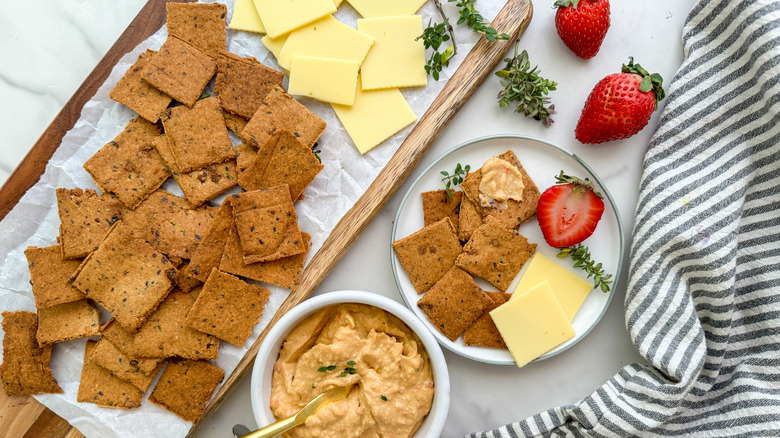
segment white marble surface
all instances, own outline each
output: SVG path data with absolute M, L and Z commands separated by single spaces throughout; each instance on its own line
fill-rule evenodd
M 392 221 L 404 193 L 421 170 L 448 148 L 477 136 L 504 133 L 526 134 L 556 143 L 579 155 L 600 175 L 611 192 L 622 216 L 628 254 L 637 190 L 643 154 L 659 115 L 657 111 L 649 126 L 631 139 L 600 145 L 581 145 L 572 134 L 586 95 L 598 80 L 613 72 L 632 56 L 650 71 L 662 73 L 667 87 L 682 59 L 681 34 L 683 22 L 695 0 L 657 0 L 652 7 L 637 7 L 636 2 L 612 1 L 612 25 L 600 52 L 593 60 L 579 60 L 561 44 L 554 30 L 552 2 L 535 2 L 534 18 L 520 41 L 544 76 L 559 82 L 558 90 L 550 94 L 558 112 L 555 124 L 547 130 L 534 121 L 497 107 L 495 96 L 499 90 L 497 78 L 488 78 L 404 185 L 319 288 L 317 294 L 340 289 L 366 289 L 401 301 L 390 268 L 390 234 Z M 0 183 L 4 182 L 49 123 L 143 5 L 141 0 L 102 1 L 96 0 L 40 0 L 36 2 L 11 2 L 0 8 L 0 90 Z M 527 417 L 547 408 L 572 403 L 592 392 L 624 365 L 640 360 L 626 333 L 623 312 L 625 269 L 614 290 L 615 297 L 601 323 L 579 344 L 559 356 L 521 368 L 484 365 L 445 352 L 451 376 L 452 398 L 449 417 L 443 436 L 453 437 Z M 230 426 L 237 422 L 254 426 L 249 401 L 249 380 L 247 376 L 212 420 L 206 424 L 199 436 L 231 437 Z

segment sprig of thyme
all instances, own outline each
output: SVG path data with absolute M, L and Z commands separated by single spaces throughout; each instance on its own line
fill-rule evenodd
M 610 291 L 612 282 L 611 280 L 612 274 L 606 274 L 601 263 L 597 263 L 592 259 L 587 247 L 581 243 L 579 243 L 571 247 L 561 248 L 558 257 L 563 258 L 570 256 L 574 262 L 574 267 L 579 268 L 586 272 L 588 278 L 593 277 L 594 284 L 594 288 L 599 288 L 605 293 Z
M 505 88 L 497 95 L 500 108 L 510 106 L 510 102 L 517 102 L 517 106 L 514 111 L 541 121 L 545 127 L 549 127 L 553 122 L 552 115 L 556 113 L 548 95 L 549 91 L 556 91 L 557 83 L 540 76 L 536 66 L 531 69 L 528 55 L 525 50 L 518 54 L 519 44 L 515 45 L 515 54 L 513 58 L 506 58 L 507 65 L 504 69 L 496 72 L 497 76 L 501 77 L 500 84 Z
M 470 165 L 461 166 L 461 163 L 458 163 L 455 169 L 453 174 L 451 175 L 446 171 L 441 171 L 440 174 L 444 176 L 441 180 L 445 185 L 445 190 L 450 200 L 453 200 L 451 189 L 452 185 L 456 186 L 463 182 L 464 178 L 470 170 Z
M 456 24 L 462 24 L 464 23 L 470 28 L 476 32 L 484 35 L 489 42 L 494 42 L 497 40 L 508 40 L 511 36 L 505 33 L 498 34 L 494 28 L 490 27 L 483 17 L 475 8 L 474 4 L 476 0 L 447 0 L 450 2 L 456 2 L 456 5 L 459 9 L 459 18 Z
M 439 75 L 443 68 L 449 65 L 449 61 L 454 57 L 457 52 L 454 43 L 454 37 L 451 37 L 452 33 L 452 29 L 447 17 L 443 22 L 434 24 L 430 20 L 428 26 L 424 30 L 422 35 L 418 36 L 417 40 L 422 39 L 425 49 L 432 49 L 431 57 L 427 61 L 425 67 L 426 73 L 432 76 L 435 80 L 439 80 Z M 453 41 L 453 45 L 449 45 L 440 53 L 439 49 L 443 43 L 448 41 Z

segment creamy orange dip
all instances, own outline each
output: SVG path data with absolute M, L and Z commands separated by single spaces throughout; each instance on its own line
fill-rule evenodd
M 273 371 L 270 407 L 277 420 L 294 414 L 317 395 L 335 387 L 356 384 L 346 399 L 328 404 L 302 425 L 290 430 L 289 437 L 345 438 L 356 437 L 410 437 L 418 429 L 431 408 L 434 391 L 434 383 L 428 356 L 417 336 L 398 318 L 376 307 L 359 304 L 343 304 L 328 307 L 307 318 L 292 331 L 284 341 Z
M 481 168 L 481 178 L 479 187 L 480 199 L 483 206 L 494 206 L 495 202 L 504 203 L 509 199 L 518 201 L 522 201 L 523 197 L 524 184 L 522 175 L 515 165 L 505 160 L 497 157 L 493 157 L 486 161 Z

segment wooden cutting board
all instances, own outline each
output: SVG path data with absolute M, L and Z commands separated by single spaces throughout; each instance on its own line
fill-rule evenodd
M 251 367 L 260 345 L 271 327 L 288 311 L 311 295 L 405 180 L 474 92 L 491 73 L 530 22 L 533 10 L 531 0 L 509 0 L 491 25 L 499 32 L 511 35 L 509 40 L 489 43 L 483 37 L 466 56 L 459 67 L 374 182 L 335 227 L 320 249 L 305 268 L 299 288 L 290 294 L 260 336 L 214 396 L 203 417 L 193 425 L 188 436 L 195 436 L 208 419 L 214 415 L 238 382 Z M 80 116 L 82 108 L 104 82 L 119 59 L 165 24 L 165 0 L 149 0 L 137 16 L 64 107 L 0 190 L 0 220 L 6 216 L 24 194 L 42 175 L 47 163 L 65 135 L 74 125 Z M 9 437 L 61 437 L 76 438 L 84 436 L 61 418 L 30 397 L 8 397 L 0 391 L 0 429 Z M 172 0 L 178 2 L 190 2 L 194 0 Z

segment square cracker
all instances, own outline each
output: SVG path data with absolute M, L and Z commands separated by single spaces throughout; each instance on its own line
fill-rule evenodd
M 216 72 L 216 61 L 205 53 L 188 43 L 174 36 L 169 36 L 158 52 L 152 55 L 150 60 L 143 70 L 143 79 L 159 90 L 191 108 L 199 98 L 206 86 Z
M 79 300 L 50 307 L 38 309 L 38 321 L 37 339 L 40 344 L 49 344 L 68 341 L 74 339 L 92 336 L 97 334 L 100 328 L 99 311 L 89 300 Z
M 500 220 L 507 228 L 517 229 L 519 225 L 535 215 L 540 192 L 538 188 L 523 167 L 520 161 L 511 150 L 497 156 L 511 163 L 517 167 L 523 177 L 523 199 L 519 202 L 510 198 L 506 203 L 494 207 L 482 205 L 479 196 L 479 186 L 482 178 L 481 169 L 469 174 L 460 185 L 464 193 L 477 207 L 482 217 L 493 216 Z
M 269 92 L 275 87 L 281 88 L 285 73 L 267 67 L 252 57 L 244 58 L 228 52 L 223 52 L 217 60 L 217 72 L 213 91 L 218 95 L 225 110 L 244 118 L 251 119 Z
M 288 186 L 284 184 L 235 195 L 229 199 L 232 205 L 236 227 L 244 254 L 243 259 L 245 263 L 267 262 L 291 256 L 305 252 L 305 248 Z
M 184 173 L 200 169 L 212 164 L 223 163 L 235 159 L 235 151 L 222 116 L 222 112 L 218 97 L 211 97 L 199 100 L 192 108 L 180 106 L 169 109 L 162 115 L 162 121 L 168 140 L 169 145 L 179 172 Z
M 263 187 L 271 187 L 285 183 L 289 185 L 292 199 L 296 200 L 302 195 L 304 190 L 324 167 L 312 151 L 311 147 L 305 145 L 291 132 L 285 129 L 276 133 L 271 141 L 259 151 L 252 165 L 243 172 L 239 178 L 239 184 L 246 190 L 256 190 Z
M 216 359 L 218 355 L 219 339 L 211 335 L 198 331 L 186 325 L 185 318 L 198 297 L 199 289 L 186 294 L 175 288 L 169 295 L 151 315 L 133 336 L 132 346 L 129 348 L 133 354 L 139 357 L 162 358 L 175 356 L 191 359 Z
M 476 229 L 484 223 L 480 212 L 478 208 L 469 198 L 470 197 L 464 195 L 461 199 L 461 204 L 459 214 L 459 224 L 458 235 L 461 241 L 465 241 L 469 240 Z
M 447 194 L 446 190 L 436 190 L 421 193 L 423 211 L 424 225 L 427 226 L 444 218 L 449 217 L 456 232 L 459 233 L 459 215 L 463 193 L 459 191 L 451 190 L 452 200 Z
M 111 372 L 116 377 L 129 382 L 141 391 L 145 393 L 147 389 L 151 386 L 157 374 L 164 364 L 164 360 L 152 359 L 138 359 L 125 354 L 106 339 L 100 339 L 92 350 L 87 360 L 91 361 Z M 141 361 L 153 361 L 155 364 L 153 372 L 147 373 L 140 369 L 137 365 Z
M 175 257 L 183 259 L 190 259 L 207 232 L 215 216 L 217 208 L 206 205 L 195 209 L 178 212 L 156 222 L 151 228 L 152 239 L 150 243 L 156 250 L 170 257 Z
M 224 370 L 206 360 L 180 360 L 176 359 L 170 361 L 163 372 L 157 384 L 149 397 L 149 401 L 162 407 L 174 413 L 185 420 L 195 422 L 202 416 L 213 393 L 224 377 Z
M 186 199 L 175 195 L 163 189 L 158 189 L 141 202 L 136 208 L 132 210 L 125 208 L 122 211 L 123 222 L 133 230 L 133 232 L 147 240 L 151 240 L 151 226 L 164 218 L 169 217 L 178 212 L 193 208 L 190 202 Z
M 247 283 L 239 278 L 213 268 L 198 297 L 184 321 L 189 326 L 203 332 L 208 333 L 240 347 L 244 344 L 262 315 L 264 306 L 270 296 L 270 291 L 258 285 Z
M 35 301 L 36 307 L 40 309 L 83 299 L 85 295 L 70 284 L 69 278 L 77 269 L 81 263 L 81 259 L 63 260 L 61 244 L 45 247 L 28 247 L 24 252 L 27 260 L 30 274 L 30 281 Z
M 120 221 L 110 231 L 97 249 L 87 257 L 74 275 L 73 285 L 110 312 L 124 328 L 132 332 L 138 329 L 147 317 L 167 295 L 173 287 L 177 271 L 165 256 L 155 251 L 153 247 Z
M 229 196 L 223 202 L 216 213 L 214 218 L 209 228 L 198 246 L 192 255 L 189 265 L 183 270 L 187 275 L 197 279 L 202 282 L 206 281 L 213 268 L 215 268 L 219 266 L 230 231 L 233 226 L 233 211 Z
M 529 243 L 525 237 L 505 227 L 503 222 L 492 216 L 488 216 L 484 224 L 476 230 L 465 246 L 464 251 L 456 260 L 456 265 L 470 273 L 485 280 L 503 292 L 505 292 L 514 278 L 528 259 L 534 254 L 537 245 Z
M 244 142 L 259 146 L 270 140 L 275 131 L 285 129 L 290 131 L 299 138 L 301 142 L 311 148 L 325 130 L 326 124 L 322 119 L 301 104 L 279 87 L 274 87 L 265 98 L 261 106 L 252 117 L 240 136 Z
M 132 358 L 130 365 L 136 368 L 145 375 L 151 374 L 165 358 L 146 358 L 138 357 L 133 348 L 134 334 L 128 332 L 124 329 L 112 318 L 100 329 L 101 339 L 107 341 L 116 348 L 124 355 Z
M 450 340 L 454 341 L 462 335 L 484 312 L 487 307 L 494 301 L 484 293 L 469 274 L 454 265 L 417 303 L 418 307 L 423 311 L 435 327 Z
M 150 60 L 157 52 L 148 49 L 145 53 L 140 54 L 137 60 L 127 71 L 114 88 L 109 94 L 110 98 L 128 107 L 137 113 L 143 118 L 152 123 L 156 123 L 159 119 L 161 114 L 168 106 L 171 102 L 172 98 L 166 94 L 158 90 L 142 79 L 143 75 L 143 70 Z
M 225 5 L 220 3 L 199 4 L 195 3 L 180 3 L 168 2 L 166 6 L 166 18 L 168 33 L 177 37 L 200 49 L 211 57 L 216 58 L 222 51 L 226 50 L 226 21 L 227 9 Z
M 62 255 L 64 259 L 82 258 L 94 250 L 109 230 L 121 217 L 121 203 L 106 195 L 98 196 L 96 191 L 89 189 L 83 190 L 79 188 L 71 189 L 57 188 L 56 193 L 58 211 L 61 222 L 59 230 L 59 241 L 62 246 Z
M 160 133 L 156 126 L 139 117 L 129 122 L 122 132 L 86 161 L 83 167 L 89 173 L 96 184 L 102 191 L 113 193 L 128 208 L 134 208 L 142 201 L 163 184 L 171 174 L 154 146 L 154 141 L 159 141 Z
M 102 367 L 90 359 L 90 354 L 98 341 L 88 340 L 85 348 L 84 361 L 76 401 L 93 403 L 101 407 L 125 409 L 139 407 L 144 393 L 134 385 L 113 375 L 110 371 Z
M 228 112 L 223 110 L 223 119 L 225 122 L 227 128 L 235 134 L 240 136 L 241 133 L 248 123 L 249 119 Z
M 0 375 L 6 395 L 10 396 L 39 394 L 44 393 L 64 393 L 55 379 L 49 366 L 52 348 L 50 344 L 42 346 L 35 340 L 38 324 L 37 315 L 31 312 L 23 311 L 10 312 L 6 311 L 2 313 L 2 327 L 5 333 L 3 340 L 3 361 L 0 365 Z
M 394 251 L 416 291 L 420 294 L 427 291 L 447 273 L 454 264 L 457 257 L 462 253 L 463 249 L 457 236 L 451 221 L 447 217 L 424 228 L 408 236 L 396 241 L 392 244 Z
M 494 302 L 487 307 L 484 313 L 465 331 L 463 341 L 465 345 L 470 345 L 501 349 L 506 349 L 507 347 L 489 312 L 510 300 L 511 294 L 502 292 L 484 291 Z

